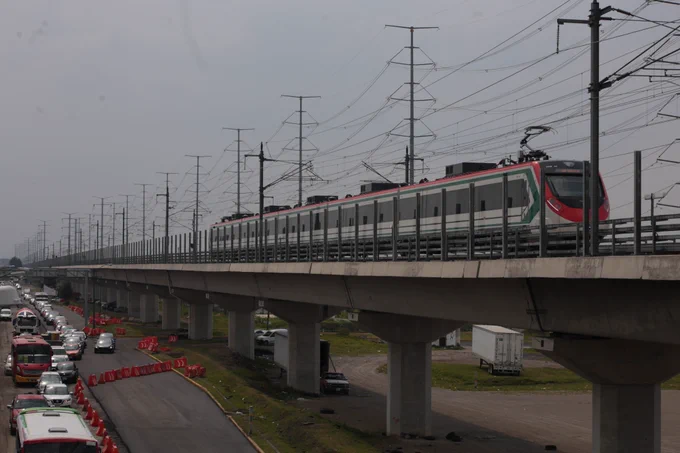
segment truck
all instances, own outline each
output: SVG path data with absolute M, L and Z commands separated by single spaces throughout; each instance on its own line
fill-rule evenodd
M 432 346 L 437 347 L 441 347 L 445 348 L 454 347 L 460 346 L 460 328 L 449 333 L 444 336 L 439 338 L 432 342 Z
M 274 363 L 283 371 L 288 371 L 289 355 L 289 344 L 288 331 L 285 329 L 280 329 L 275 333 L 274 350 Z M 330 343 L 325 340 L 320 340 L 320 368 L 319 376 L 321 376 L 329 371 L 330 353 Z
M 472 354 L 480 359 L 480 368 L 486 365 L 489 374 L 496 375 L 520 375 L 522 369 L 523 353 L 523 333 L 514 330 L 499 326 L 487 325 L 473 325 L 472 334 Z

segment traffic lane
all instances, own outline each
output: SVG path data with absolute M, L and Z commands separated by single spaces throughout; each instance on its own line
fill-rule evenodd
M 90 388 L 97 398 L 132 452 L 185 452 L 189 451 L 206 452 L 254 452 L 253 447 L 206 394 L 172 371 L 148 376 L 126 379 Z M 112 354 L 87 354 L 78 366 L 83 379 L 93 373 L 98 377 L 103 371 L 150 363 L 150 358 L 134 349 L 135 342 L 129 339 L 119 339 L 116 352 Z

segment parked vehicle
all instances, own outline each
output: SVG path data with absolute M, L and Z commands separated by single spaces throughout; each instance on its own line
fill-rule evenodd
M 57 371 L 61 378 L 63 383 L 67 384 L 76 382 L 78 377 L 78 369 L 75 363 L 71 362 L 62 362 L 57 365 Z
M 11 404 L 6 405 L 10 412 L 9 417 L 9 426 L 11 434 L 15 434 L 17 429 L 17 417 L 22 410 L 30 408 L 38 408 L 49 407 L 47 400 L 42 395 L 29 393 L 27 394 L 22 394 L 16 395 Z
M 486 363 L 489 374 L 504 374 L 519 375 L 522 369 L 523 353 L 523 334 L 519 332 L 499 326 L 483 325 L 473 325 L 472 336 L 472 350 L 474 355 L 480 359 L 480 368 Z
M 275 337 L 277 333 L 283 333 L 287 334 L 288 333 L 287 329 L 274 329 L 267 331 L 263 334 L 257 337 L 256 336 L 256 340 L 257 344 L 268 346 L 273 346 L 275 343 Z
M 348 379 L 344 375 L 343 373 L 333 372 L 326 372 L 321 377 L 321 381 L 320 388 L 322 393 L 327 394 L 335 394 L 340 393 L 348 395 L 350 387 Z
M 12 317 L 11 309 L 7 308 L 4 308 L 0 310 L 0 321 L 11 321 Z
M 72 393 L 69 392 L 67 385 L 62 383 L 56 384 L 48 384 L 44 389 L 42 394 L 48 402 L 49 405 L 53 407 L 70 407 L 72 402 Z
M 18 415 L 21 421 L 18 425 L 16 444 L 16 453 L 45 452 L 97 453 L 101 451 L 99 441 L 93 435 L 77 409 L 65 408 L 36 408 L 22 410 Z M 46 420 L 50 420 L 57 428 L 53 429 L 46 429 Z

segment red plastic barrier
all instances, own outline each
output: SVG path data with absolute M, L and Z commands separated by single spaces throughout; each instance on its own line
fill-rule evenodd
M 158 349 L 159 351 L 164 352 L 170 352 L 171 350 L 171 348 L 167 347 L 160 347 L 159 345 Z
M 155 363 L 153 366 L 153 372 L 155 373 L 159 373 L 163 372 L 162 364 L 160 363 Z
M 126 335 L 126 329 L 124 328 L 120 328 L 118 327 L 115 329 L 116 335 L 120 335 L 122 336 Z
M 95 374 L 90 374 L 88 378 L 88 386 L 92 387 L 97 385 L 97 379 Z
M 144 340 L 140 340 L 138 343 L 138 349 L 143 350 L 148 348 L 148 343 L 145 341 Z
M 123 367 L 122 369 L 121 367 L 122 377 L 123 379 L 130 378 L 131 376 L 131 369 L 127 367 Z
M 84 327 L 83 330 L 84 333 L 89 336 L 90 330 L 91 332 L 91 328 L 89 327 Z
M 106 378 L 105 373 L 101 373 L 99 379 L 98 384 L 104 384 L 109 381 L 106 380 Z
M 168 343 L 174 343 L 178 341 L 178 339 L 177 335 L 169 335 L 168 339 Z
M 131 370 L 131 376 L 133 377 L 137 377 L 141 376 L 139 366 L 133 366 Z
M 155 353 L 159 352 L 158 351 L 159 346 L 158 343 L 151 343 L 153 344 L 149 344 L 148 348 L 147 348 L 149 352 Z
M 115 370 L 116 379 L 118 380 L 122 380 L 123 378 L 123 372 L 122 368 L 120 369 Z

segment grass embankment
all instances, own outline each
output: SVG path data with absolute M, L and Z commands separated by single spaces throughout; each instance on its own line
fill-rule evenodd
M 555 391 L 578 392 L 592 391 L 592 385 L 587 381 L 571 371 L 561 368 L 525 368 L 520 376 L 493 376 L 488 374 L 487 370 L 474 365 L 439 363 L 432 363 L 432 386 L 441 388 L 460 391 L 496 391 L 519 392 Z M 662 384 L 662 389 L 673 390 L 680 390 L 680 375 Z M 387 365 L 382 365 L 377 370 L 382 373 L 387 373 Z
M 172 356 L 186 355 L 190 364 L 201 363 L 207 370 L 206 377 L 197 379 L 228 412 L 232 413 L 235 420 L 244 430 L 248 430 L 248 410 L 251 405 L 254 410 L 253 433 L 252 437 L 265 452 L 298 452 L 321 453 L 330 452 L 365 453 L 382 451 L 379 445 L 384 441 L 381 435 L 364 433 L 320 416 L 319 414 L 297 407 L 291 402 L 301 395 L 289 389 L 282 389 L 274 385 L 266 376 L 273 364 L 263 361 L 251 361 L 231 353 L 225 345 L 206 343 L 192 345 L 182 342 L 180 346 L 173 346 Z M 169 355 L 159 354 L 160 359 L 169 359 Z
M 358 333 L 346 335 L 331 333 L 323 333 L 320 339 L 327 340 L 330 344 L 330 351 L 333 356 L 352 356 L 369 355 L 386 354 L 388 349 L 388 345 L 382 342 L 374 335 L 363 333 Z

